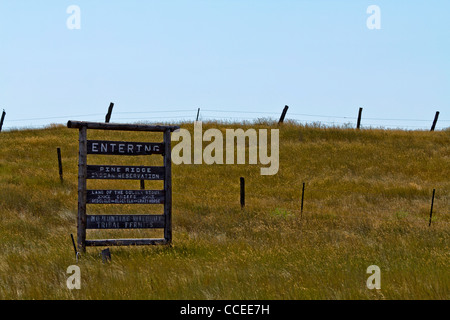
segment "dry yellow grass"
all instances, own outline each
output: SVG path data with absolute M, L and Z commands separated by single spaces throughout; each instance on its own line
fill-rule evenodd
M 260 165 L 173 165 L 173 247 L 111 247 L 112 262 L 104 265 L 99 256 L 100 248 L 89 248 L 78 263 L 82 281 L 81 290 L 69 290 L 66 285 L 66 267 L 76 264 L 69 233 L 76 234 L 78 132 L 61 126 L 46 129 L 2 132 L 0 138 L 0 298 L 5 299 L 450 299 L 449 249 L 450 130 L 437 132 L 325 128 L 285 123 L 280 129 L 280 169 L 276 176 L 260 176 Z M 140 213 L 158 211 L 161 207 L 97 205 L 88 207 L 91 213 Z M 148 136 L 141 133 L 97 132 L 88 138 L 108 139 L 151 140 L 159 135 Z M 130 236 L 145 236 L 157 231 L 88 231 L 88 238 Z M 381 290 L 368 290 L 366 268 L 377 264 L 381 270 Z M 88 188 L 139 188 L 139 182 L 89 181 Z M 278 128 L 274 124 L 262 121 L 255 125 L 204 123 L 202 128 Z M 133 164 L 123 157 L 97 157 L 89 164 Z M 65 184 L 59 182 L 56 147 L 62 147 Z M 242 211 L 239 204 L 239 179 L 246 177 L 246 207 Z M 436 192 L 432 226 L 427 226 L 433 187 Z M 306 182 L 305 207 L 301 218 L 300 203 L 302 182 Z M 182 123 L 181 127 L 193 130 L 193 124 Z M 158 188 L 162 186 L 148 183 L 147 188 Z M 158 164 L 157 160 L 147 160 L 146 164 Z

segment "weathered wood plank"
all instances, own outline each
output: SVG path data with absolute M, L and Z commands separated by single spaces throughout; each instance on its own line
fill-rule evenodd
M 164 190 L 87 190 L 87 203 L 90 204 L 164 204 Z
M 67 128 L 79 128 L 84 126 L 88 129 L 112 130 L 129 131 L 140 131 L 159 132 L 163 132 L 167 130 L 174 131 L 180 128 L 179 126 L 173 126 L 151 125 L 125 124 L 119 123 L 114 123 L 92 122 L 76 121 L 70 120 L 67 124 Z
M 92 140 L 87 140 L 87 153 L 90 154 L 113 155 L 127 155 L 134 156 L 143 155 L 162 154 L 164 149 L 163 143 L 136 142 L 114 141 Z
M 164 228 L 165 222 L 164 215 L 87 215 L 87 229 L 137 229 L 160 228 Z
M 104 239 L 86 240 L 86 246 L 131 246 L 148 245 L 167 244 L 166 240 L 162 238 L 143 238 L 141 239 Z
M 87 165 L 87 179 L 105 179 L 128 180 L 164 180 L 165 174 L 164 167 L 152 166 L 126 166 L 104 165 Z

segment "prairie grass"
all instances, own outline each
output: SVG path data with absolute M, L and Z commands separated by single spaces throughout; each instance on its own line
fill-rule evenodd
M 450 130 L 433 132 L 371 129 L 361 130 L 300 125 L 288 122 L 280 127 L 263 119 L 256 124 L 220 123 L 215 122 L 203 123 L 203 131 L 209 128 L 280 129 L 280 169 L 275 176 L 260 176 L 260 165 L 173 165 L 173 247 L 111 247 L 112 262 L 103 264 L 99 253 L 102 248 L 88 248 L 77 264 L 69 234 L 76 235 L 78 131 L 55 125 L 42 130 L 18 130 L 0 133 L 0 299 L 450 299 L 449 247 Z M 125 205 L 88 205 L 88 213 L 161 213 L 163 206 Z M 90 131 L 87 138 L 138 141 L 162 141 L 159 134 Z M 88 231 L 88 238 L 113 237 L 146 237 L 160 232 L 155 230 Z M 88 181 L 88 188 L 110 188 L 139 189 L 139 181 Z M 89 164 L 143 164 L 139 157 L 88 157 Z M 68 290 L 66 268 L 74 263 L 81 268 L 81 290 Z M 368 290 L 366 268 L 375 264 L 381 268 L 381 290 Z M 246 207 L 241 211 L 239 200 L 239 179 L 242 175 L 246 180 Z M 64 183 L 59 182 L 56 147 L 63 149 Z M 432 189 L 436 189 L 432 223 L 428 226 Z M 160 157 L 152 156 L 144 160 L 145 165 L 161 165 Z M 302 181 L 306 183 L 304 211 L 300 213 Z M 162 188 L 162 184 L 147 182 L 146 188 Z M 182 127 L 193 131 L 193 123 L 181 123 Z

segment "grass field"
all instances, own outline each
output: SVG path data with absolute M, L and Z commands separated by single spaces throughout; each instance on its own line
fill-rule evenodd
M 260 176 L 260 165 L 173 165 L 173 247 L 111 247 L 112 261 L 104 264 L 98 254 L 102 248 L 89 247 L 76 264 L 70 233 L 76 235 L 78 131 L 59 126 L 38 130 L 16 130 L 0 133 L 0 299 L 450 299 L 450 205 L 450 130 L 431 132 L 371 129 L 329 128 L 286 123 L 280 128 L 280 167 L 277 175 Z M 88 205 L 88 213 L 161 213 L 161 206 L 127 205 Z M 88 139 L 150 141 L 162 138 L 156 134 L 90 131 Z M 159 230 L 135 231 L 88 231 L 88 238 L 158 236 Z M 140 157 L 88 156 L 88 164 L 142 164 Z M 116 189 L 139 189 L 139 182 L 88 181 L 88 188 Z M 203 129 L 214 128 L 279 128 L 262 120 L 260 124 L 203 123 Z M 66 285 L 68 267 L 75 264 L 81 268 L 81 290 L 69 290 Z M 381 269 L 381 289 L 368 290 L 366 268 L 375 264 Z M 239 200 L 239 179 L 242 175 L 246 180 L 246 208 L 241 210 Z M 64 171 L 64 185 L 59 181 L 56 148 L 61 146 Z M 299 214 L 302 182 L 306 182 L 304 212 Z M 433 187 L 436 191 L 431 227 L 428 225 Z M 146 165 L 161 163 L 161 157 L 156 155 L 144 160 Z M 146 188 L 162 188 L 162 183 L 148 183 Z M 193 123 L 182 123 L 181 127 L 193 131 Z

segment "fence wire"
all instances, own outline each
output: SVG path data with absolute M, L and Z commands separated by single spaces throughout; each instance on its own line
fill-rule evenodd
M 277 122 L 282 112 L 251 111 L 222 109 L 177 109 L 173 110 L 164 110 L 113 112 L 111 122 L 157 122 L 161 121 L 168 122 L 172 120 L 189 122 L 197 120 L 197 111 L 198 113 L 198 120 L 205 121 L 242 122 L 240 121 L 255 122 L 264 120 Z M 8 119 L 7 117 L 3 126 L 3 130 L 19 129 L 21 128 L 28 129 L 43 128 L 53 123 L 61 121 L 62 124 L 71 119 L 86 121 L 104 122 L 106 113 L 92 113 L 88 114 L 81 114 L 28 118 Z M 429 130 L 433 119 L 389 118 L 383 118 L 367 117 L 362 116 L 361 128 L 402 129 L 406 129 Z M 357 116 L 344 116 L 288 112 L 286 116 L 285 121 L 292 121 L 302 124 L 318 124 L 328 126 L 335 126 L 354 127 L 356 124 Z M 439 119 L 437 123 L 440 128 L 447 128 L 450 124 L 450 120 L 446 119 Z M 14 126 L 15 123 L 22 123 L 24 122 L 30 122 L 26 125 Z M 44 124 L 35 124 L 43 121 L 47 122 Z

